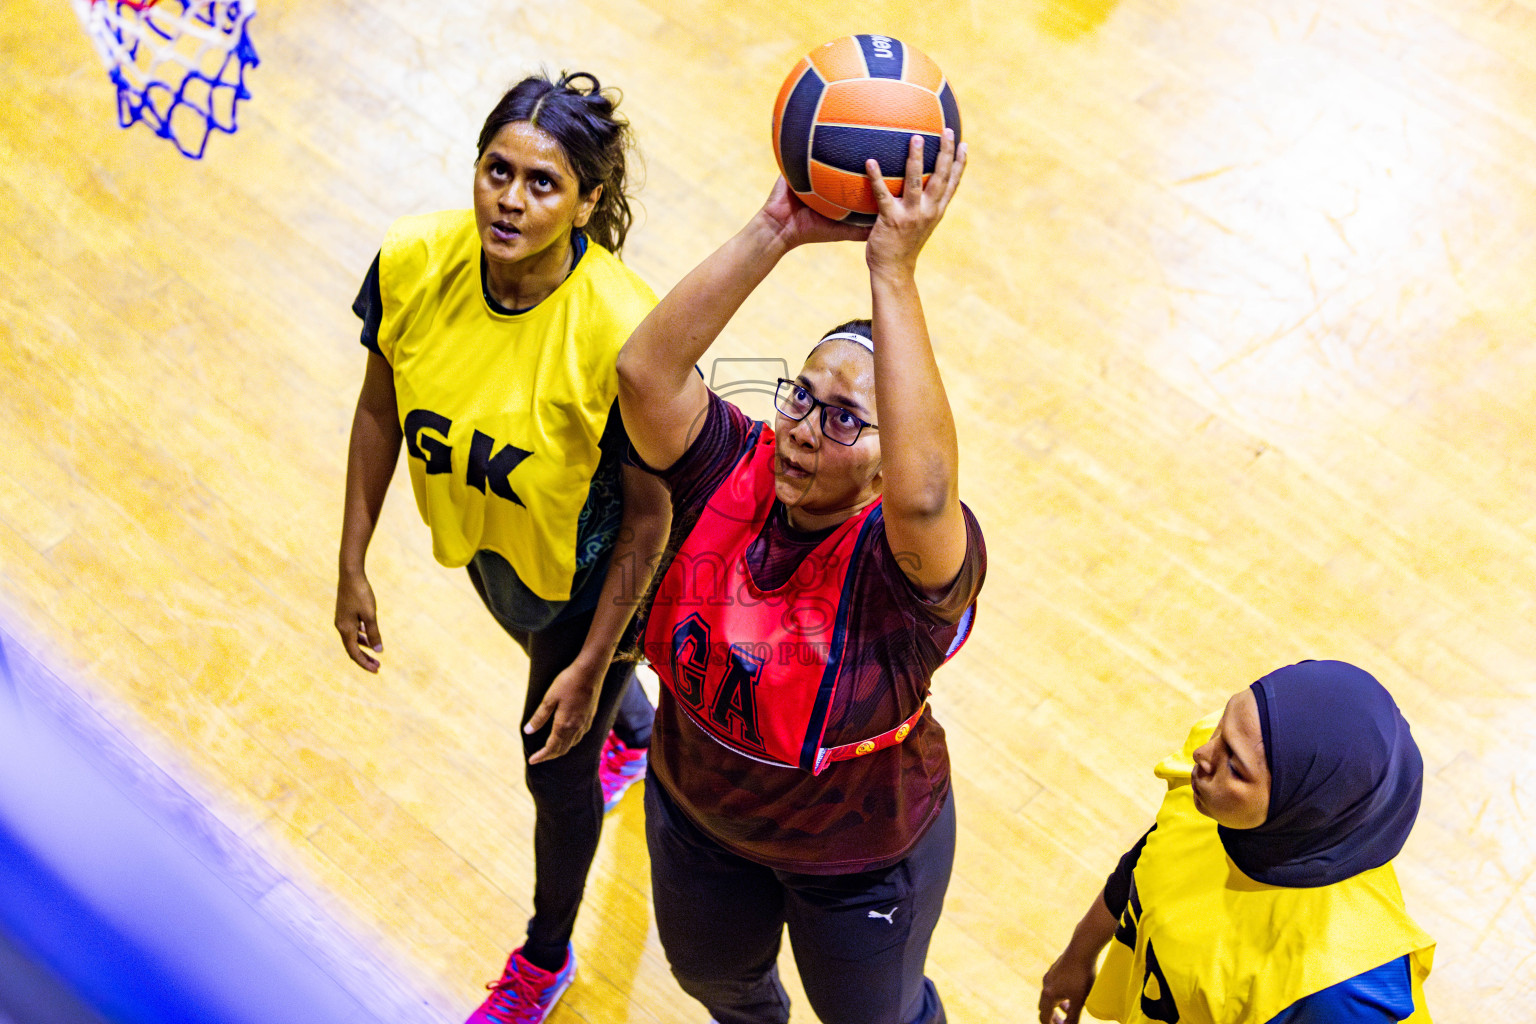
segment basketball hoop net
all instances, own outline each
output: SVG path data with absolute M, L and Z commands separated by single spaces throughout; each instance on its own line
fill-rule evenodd
M 159 135 L 172 141 L 185 156 L 200 160 L 212 131 L 235 132 L 238 103 L 251 97 L 244 80 L 246 70 L 260 63 L 246 29 L 255 11 L 255 0 L 70 0 L 102 59 L 117 90 L 119 123 L 124 129 L 141 120 Z

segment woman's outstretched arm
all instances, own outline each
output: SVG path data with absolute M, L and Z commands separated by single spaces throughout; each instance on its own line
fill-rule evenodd
M 392 371 L 386 359 L 370 351 L 350 437 L 342 534 L 338 562 L 338 581 L 334 623 L 349 656 L 366 671 L 377 672 L 380 664 L 374 654 L 383 651 L 375 600 L 365 569 L 365 556 L 398 460 L 403 435 L 398 418 Z
M 623 517 L 592 621 L 576 659 L 556 677 L 524 729 L 530 736 L 553 719 L 550 735 L 544 746 L 528 758 L 531 765 L 562 756 L 583 737 L 592 724 L 605 675 L 613 661 L 618 644 L 644 596 L 667 540 L 671 511 L 666 487 L 655 477 L 629 465 L 622 467 Z
M 862 239 L 869 229 L 834 222 L 810 210 L 792 194 L 781 177 L 762 209 L 735 235 L 679 282 L 635 330 L 618 357 L 620 408 L 635 451 L 650 467 L 669 468 L 685 453 L 701 425 L 709 401 L 706 384 L 693 369 L 747 297 L 790 249 L 808 242 Z
M 1044 975 L 1038 1007 L 1040 1024 L 1077 1024 L 1083 1011 L 1083 1003 L 1092 987 L 1097 971 L 1097 957 L 1113 937 L 1117 923 L 1101 891 L 1078 924 L 1067 947 Z
M 880 212 L 865 249 L 872 292 L 875 379 L 881 447 L 883 508 L 888 542 L 907 578 L 924 591 L 943 591 L 957 576 L 966 553 L 966 531 L 958 491 L 958 447 L 953 417 L 931 345 L 915 276 L 918 256 L 944 213 L 957 188 L 966 162 L 966 151 L 946 129 L 935 165 L 925 187 L 922 182 L 923 144 L 919 136 L 911 139 L 902 196 L 893 197 L 871 160 L 869 168 Z

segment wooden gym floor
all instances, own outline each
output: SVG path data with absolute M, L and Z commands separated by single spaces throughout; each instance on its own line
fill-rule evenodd
M 991 565 L 975 639 L 935 681 L 935 711 L 950 733 L 962 830 L 955 875 L 930 965 L 955 1022 L 1031 1019 L 1040 977 L 1119 853 L 1146 826 L 1159 794 L 1149 768 L 1195 718 L 1267 670 L 1306 657 L 1346 658 L 1378 674 L 1405 708 L 1427 760 L 1424 812 L 1398 866 L 1411 911 L 1440 942 L 1428 996 L 1441 1021 L 1526 1022 L 1536 991 L 1536 285 L 1536 4 L 1529 0 L 1039 0 L 869 6 L 590 0 L 558 4 L 261 0 L 240 130 L 193 163 L 142 127 L 118 131 L 108 79 L 65 0 L 10 0 L 0 41 L 0 625 L 138 752 L 304 896 L 268 907 L 315 943 L 355 941 L 361 978 L 389 979 L 399 1019 L 460 1020 L 522 933 L 531 891 L 530 810 L 515 749 L 524 662 L 457 573 L 436 567 L 404 481 L 397 481 L 371 555 L 388 663 L 376 679 L 348 663 L 330 623 L 347 430 L 364 363 L 349 303 L 388 223 L 406 213 L 468 204 L 475 130 L 502 88 L 532 68 L 585 69 L 624 89 L 647 169 L 627 261 L 661 292 L 751 214 L 775 176 L 766 127 L 780 77 L 810 46 L 849 31 L 882 31 L 921 46 L 946 69 L 958 93 L 972 162 L 955 207 L 926 253 L 920 281 L 962 436 L 964 495 L 986 528 Z M 611 815 L 575 940 L 583 971 L 552 1022 L 702 1022 L 705 1014 L 675 988 L 651 926 L 639 793 Z M 868 309 L 860 250 L 798 251 L 749 303 L 715 354 L 796 363 L 820 329 Z

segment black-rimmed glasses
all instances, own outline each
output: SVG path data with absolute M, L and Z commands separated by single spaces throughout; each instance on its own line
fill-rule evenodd
M 844 408 L 826 403 L 816 398 L 805 388 L 796 381 L 780 378 L 777 382 L 774 400 L 775 408 L 787 418 L 797 422 L 802 420 L 819 406 L 821 410 L 820 424 L 822 435 L 840 445 L 852 446 L 866 427 L 878 431 L 878 426 L 863 419 Z

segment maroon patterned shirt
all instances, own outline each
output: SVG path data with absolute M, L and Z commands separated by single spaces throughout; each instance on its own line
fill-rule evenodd
M 844 874 L 876 869 L 898 862 L 936 819 L 949 790 L 949 764 L 943 729 L 928 711 L 902 744 L 831 765 L 821 775 L 760 763 L 725 748 L 698 728 L 664 688 L 650 748 L 650 774 L 696 825 L 727 849 L 769 867 L 809 874 Z M 930 601 L 906 579 L 887 543 L 883 521 L 872 528 L 856 565 L 843 678 L 833 703 L 823 744 L 828 747 L 854 742 L 895 727 L 914 712 L 929 693 L 930 678 L 951 647 L 964 611 L 975 601 L 985 575 L 985 550 L 980 528 L 969 509 L 963 509 L 968 539 L 963 566 L 946 593 Z M 751 443 L 751 422 L 741 410 L 712 394 L 705 425 L 685 455 L 670 469 L 657 473 L 671 491 L 673 518 L 670 552 L 678 549 L 709 499 Z M 806 533 L 791 528 L 778 502 L 747 556 L 754 577 L 765 590 L 781 586 L 830 531 Z

